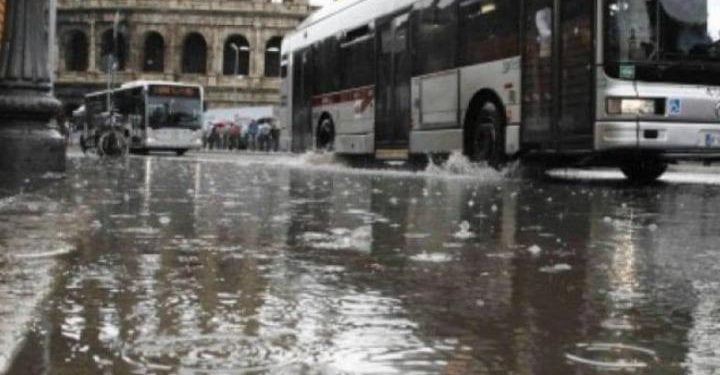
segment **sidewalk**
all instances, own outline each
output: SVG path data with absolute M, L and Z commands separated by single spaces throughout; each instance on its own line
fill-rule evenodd
M 57 256 L 71 252 L 73 249 L 67 241 L 78 218 L 78 212 L 65 212 L 66 208 L 58 201 L 57 197 L 48 196 L 52 189 L 47 186 L 60 180 L 27 187 L 34 192 L 28 192 L 22 188 L 18 191 L 4 190 L 5 195 L 0 198 L 0 302 L 0 374 L 6 372 L 16 352 L 21 345 L 29 328 L 33 323 L 36 315 L 36 310 L 51 290 L 58 267 Z M 32 181 L 27 180 L 19 183 L 30 185 Z
M 262 151 L 240 150 L 220 150 L 216 149 L 212 150 L 208 149 L 202 149 L 190 151 L 190 153 L 195 154 L 213 154 L 233 156 L 249 155 L 254 156 L 281 156 L 298 155 L 293 153 L 285 151 L 274 151 L 266 152 Z

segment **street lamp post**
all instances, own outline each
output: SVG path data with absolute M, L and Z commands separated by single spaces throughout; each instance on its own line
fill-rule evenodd
M 66 144 L 65 138 L 60 134 L 57 120 L 61 107 L 60 103 L 53 95 L 53 85 L 50 64 L 50 47 L 55 35 L 55 0 L 2 0 L 4 4 L 4 16 L 0 50 L 0 172 L 31 172 L 64 171 L 66 158 L 65 154 Z
M 240 47 L 235 43 L 230 43 L 230 47 L 234 50 L 235 54 L 234 75 L 237 78 L 239 74 L 239 57 Z M 235 100 L 237 97 L 237 84 L 233 84 L 233 96 Z

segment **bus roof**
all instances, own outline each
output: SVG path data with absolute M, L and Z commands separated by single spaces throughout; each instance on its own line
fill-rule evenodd
M 182 86 L 186 87 L 189 86 L 200 87 L 200 84 L 194 84 L 181 82 L 152 80 L 139 80 L 127 82 L 122 84 L 120 88 L 128 88 L 143 87 L 151 85 L 163 85 Z
M 315 12 L 296 28 L 296 30 L 285 38 L 282 45 L 283 54 L 292 51 L 303 48 L 332 35 L 357 28 L 370 23 L 379 17 L 390 14 L 410 6 L 419 0 L 347 0 L 330 4 Z
M 365 0 L 346 0 L 348 1 L 334 2 L 329 4 L 325 6 L 314 12 L 298 25 L 296 29 L 302 29 L 307 27 L 323 19 L 327 18 L 332 15 L 342 11 L 345 9 L 355 5 L 360 2 L 367 1 Z
M 197 87 L 203 90 L 202 86 L 198 84 L 178 82 L 169 81 L 151 80 L 138 80 L 134 81 L 130 81 L 122 84 L 120 87 L 109 90 L 110 92 L 141 87 L 146 87 L 152 85 L 180 86 L 185 87 L 191 86 L 192 87 Z M 102 95 L 107 95 L 108 90 L 102 90 L 89 93 L 84 96 L 88 97 Z

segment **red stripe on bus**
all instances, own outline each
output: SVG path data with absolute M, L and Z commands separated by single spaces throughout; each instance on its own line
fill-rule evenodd
M 374 96 L 374 86 L 367 86 L 360 88 L 347 90 L 338 92 L 315 96 L 312 99 L 312 106 L 314 107 L 337 104 L 361 100 L 364 107 L 371 102 Z

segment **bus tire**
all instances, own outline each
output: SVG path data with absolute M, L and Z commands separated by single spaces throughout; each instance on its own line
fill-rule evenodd
M 649 159 L 640 159 L 629 161 L 620 167 L 621 170 L 631 184 L 638 185 L 644 185 L 649 184 L 657 180 L 661 175 L 665 173 L 668 167 L 667 163 L 657 159 L 651 158 Z
M 99 139 L 98 150 L 101 156 L 112 157 L 119 157 L 124 156 L 127 152 L 127 143 L 124 136 L 120 132 L 116 131 L 110 131 L 103 134 Z
M 479 108 L 474 116 L 470 125 L 466 131 L 470 131 L 466 134 L 466 154 L 471 161 L 476 162 L 485 162 L 490 166 L 496 169 L 500 169 L 504 164 L 505 160 L 504 147 L 504 119 L 496 104 L 490 101 L 485 101 Z
M 83 154 L 87 154 L 88 151 L 90 147 L 89 146 L 86 138 L 84 134 L 81 134 L 79 140 L 79 144 Z
M 322 118 L 318 126 L 316 134 L 316 149 L 319 151 L 331 151 L 334 149 L 335 131 L 334 123 L 330 117 L 327 116 Z

